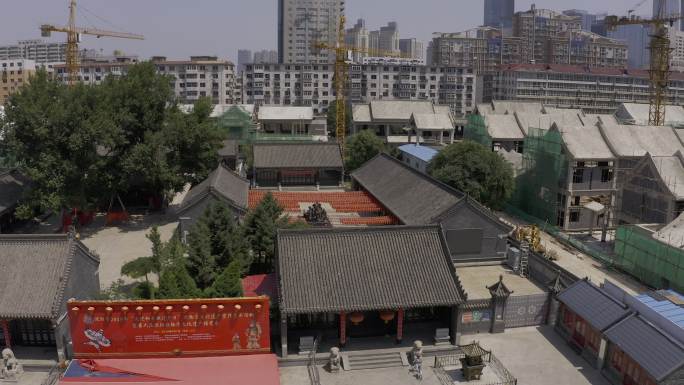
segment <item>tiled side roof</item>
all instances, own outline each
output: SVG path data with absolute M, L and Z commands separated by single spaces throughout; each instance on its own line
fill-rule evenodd
M 600 331 L 604 330 L 629 314 L 629 310 L 622 304 L 608 295 L 604 291 L 585 280 L 579 280 L 558 295 L 558 299 L 595 328 Z
M 259 143 L 254 145 L 254 168 L 343 168 L 343 163 L 340 147 L 337 143 Z
M 74 255 L 77 251 L 78 241 L 69 239 L 67 235 L 0 235 L 0 293 L 0 318 L 54 318 L 66 284 Z
M 604 332 L 608 340 L 616 345 L 633 359 L 654 378 L 659 382 L 665 379 L 677 369 L 684 367 L 684 347 L 638 315 L 632 315 Z
M 312 107 L 284 106 L 260 106 L 257 115 L 259 120 L 313 120 L 314 116 Z
M 218 155 L 221 157 L 233 157 L 237 156 L 238 152 L 238 142 L 235 140 L 226 140 L 224 141 L 223 142 L 223 147 L 218 151 Z
M 0 214 L 13 207 L 18 204 L 22 196 L 29 187 L 31 181 L 16 170 L 10 170 L 4 171 L 0 170 Z
M 380 154 L 367 162 L 351 174 L 352 178 L 371 194 L 404 223 L 408 225 L 421 225 L 433 223 L 434 218 L 446 211 L 463 198 L 464 194 L 408 166 L 386 154 Z
M 436 306 L 450 306 L 462 303 L 465 297 L 448 254 L 439 226 L 415 227 L 393 226 L 371 228 L 279 231 L 277 241 L 280 305 L 281 311 L 287 314 L 325 312 L 376 310 Z
M 188 192 L 178 210 L 179 214 L 210 193 L 216 194 L 220 197 L 225 199 L 236 207 L 241 209 L 246 210 L 248 206 L 248 198 L 249 182 L 236 174 L 222 165 L 217 168 L 206 179 L 194 187 Z

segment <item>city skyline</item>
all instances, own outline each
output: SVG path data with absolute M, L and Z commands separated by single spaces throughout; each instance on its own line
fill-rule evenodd
M 237 62 L 237 50 L 244 47 L 254 51 L 277 48 L 277 2 L 273 0 L 259 0 L 248 3 L 233 1 L 203 0 L 192 5 L 178 0 L 135 2 L 131 0 L 123 0 L 112 3 L 80 0 L 81 8 L 77 21 L 80 26 L 138 33 L 147 36 L 145 41 L 132 41 L 116 39 L 85 37 L 81 44 L 81 48 L 100 49 L 106 54 L 116 49 L 145 58 L 155 55 L 167 56 L 171 58 L 186 58 L 192 55 L 214 55 Z M 346 9 L 347 29 L 359 18 L 364 18 L 370 26 L 384 25 L 389 21 L 397 21 L 401 37 L 414 37 L 426 44 L 431 38 L 433 32 L 457 32 L 481 25 L 483 21 L 483 2 L 443 0 L 427 0 L 419 2 L 376 0 L 372 5 L 356 0 L 348 0 Z M 12 44 L 19 40 L 40 38 L 39 25 L 43 23 L 67 24 L 67 1 L 26 0 L 13 5 L 13 12 L 0 14 L 2 37 L 1 45 Z M 533 2 L 540 8 L 547 8 L 560 11 L 570 8 L 581 9 L 597 13 L 626 14 L 628 6 L 623 1 L 611 0 L 599 3 L 588 0 L 577 0 L 571 4 L 558 0 L 516 0 L 516 11 L 528 9 Z M 650 15 L 651 7 L 645 4 L 636 13 Z M 65 35 L 56 33 L 47 41 L 64 41 Z M 391 2 L 392 15 L 385 14 Z M 186 28 L 173 28 L 174 24 Z

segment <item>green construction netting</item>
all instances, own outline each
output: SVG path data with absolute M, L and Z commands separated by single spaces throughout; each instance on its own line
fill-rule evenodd
M 487 130 L 486 124 L 483 117 L 479 115 L 470 115 L 468 118 L 468 122 L 464 130 L 464 139 L 473 141 L 481 144 L 488 148 L 492 148 L 492 139 Z
M 256 126 L 252 120 L 251 115 L 240 106 L 233 106 L 219 117 L 217 119 L 217 124 L 227 135 L 228 139 L 241 140 L 249 140 L 256 128 Z
M 559 193 L 559 185 L 566 180 L 568 164 L 562 148 L 562 138 L 558 131 L 544 130 L 530 127 L 524 141 L 523 170 L 516 179 L 516 189 L 511 201 L 512 206 L 551 225 L 557 225 L 560 214 L 559 207 L 562 197 Z
M 670 245 L 653 238 L 649 231 L 635 226 L 622 226 L 617 229 L 615 241 L 615 253 L 614 262 L 615 266 L 637 278 L 641 281 L 656 288 L 670 288 L 684 293 L 684 250 Z

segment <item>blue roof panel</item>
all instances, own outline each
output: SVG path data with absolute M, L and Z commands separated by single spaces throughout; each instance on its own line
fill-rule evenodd
M 412 144 L 407 144 L 399 147 L 399 150 L 415 157 L 426 162 L 430 162 L 434 156 L 438 153 L 438 151 L 430 147 Z
M 661 301 L 647 294 L 643 294 L 635 297 L 638 300 L 665 318 L 669 320 L 684 330 L 684 307 L 678 305 L 666 299 Z M 671 295 L 679 298 L 684 302 L 684 296 L 671 290 L 659 292 L 667 295 Z

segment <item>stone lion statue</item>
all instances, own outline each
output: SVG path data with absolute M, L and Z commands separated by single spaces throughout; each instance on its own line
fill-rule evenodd
M 329 367 L 331 372 L 336 372 L 340 370 L 341 358 L 339 348 L 335 347 L 332 347 L 330 351 L 329 362 Z
M 23 367 L 16 358 L 12 350 L 8 348 L 2 349 L 2 364 L 0 367 L 0 379 L 12 380 L 16 380 L 17 376 L 23 373 Z

